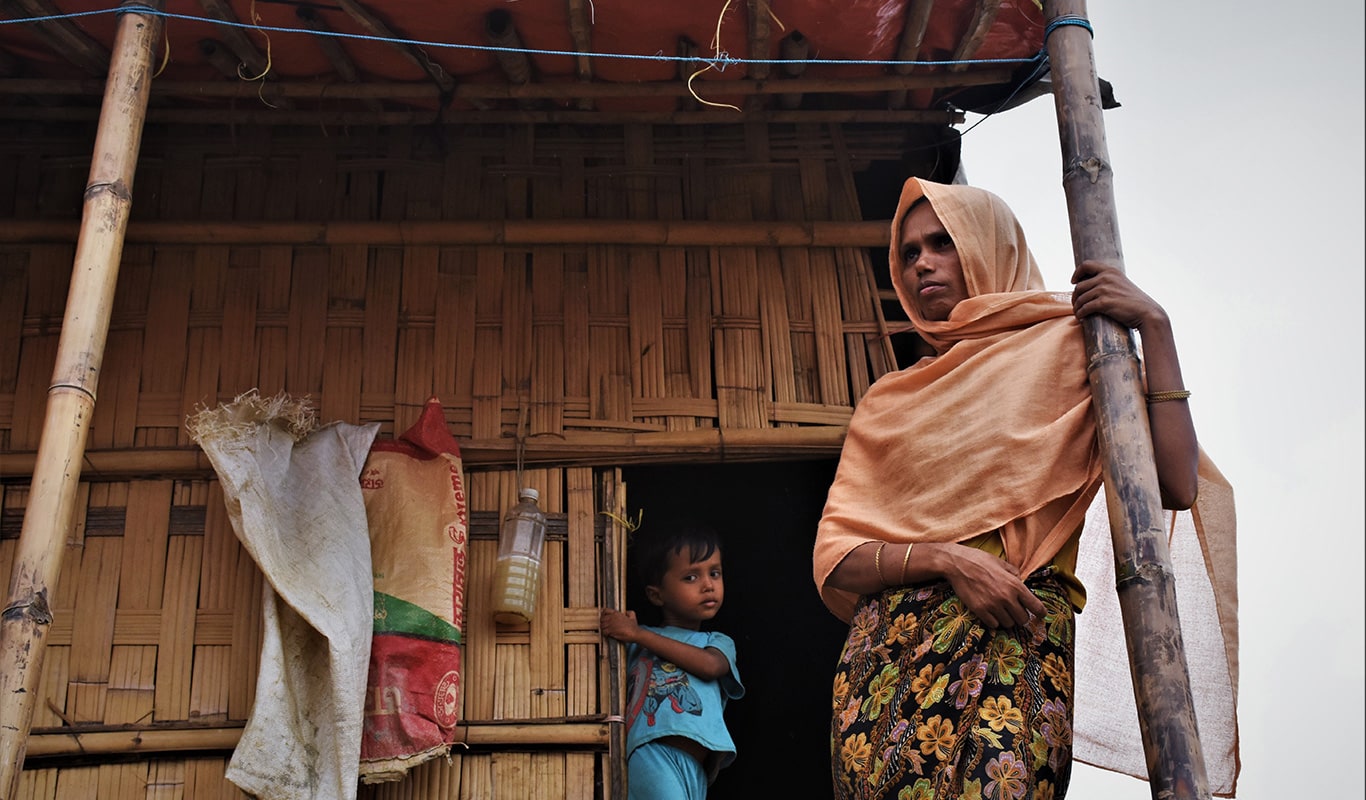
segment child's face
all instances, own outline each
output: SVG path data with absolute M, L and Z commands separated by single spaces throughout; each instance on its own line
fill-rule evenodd
M 698 630 L 701 622 L 712 619 L 719 610 L 724 598 L 724 588 L 720 549 L 715 550 L 709 557 L 697 562 L 690 562 L 687 548 L 682 552 L 669 553 L 669 566 L 658 586 L 646 586 L 647 598 L 661 608 L 664 625 Z

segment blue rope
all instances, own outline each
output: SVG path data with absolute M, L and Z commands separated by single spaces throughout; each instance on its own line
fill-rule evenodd
M 1094 29 L 1088 20 L 1084 17 L 1077 15 L 1065 15 L 1057 18 L 1048 23 L 1045 29 L 1044 37 L 1045 43 L 1048 38 L 1056 29 L 1066 26 L 1077 26 L 1085 28 L 1091 35 L 1094 39 Z
M 393 38 L 369 35 L 268 26 L 171 13 L 135 3 L 128 3 L 117 8 L 26 18 L 0 20 L 0 25 L 51 21 L 112 13 L 138 13 L 166 18 L 208 23 L 253 30 L 302 34 L 388 43 L 490 52 L 507 52 L 551 56 L 582 57 L 692 63 L 705 63 L 720 71 L 733 64 L 766 64 L 770 65 L 815 64 L 893 66 L 901 65 L 928 66 L 1020 64 L 1031 62 L 1034 57 L 1014 58 L 925 61 L 858 59 L 762 59 L 736 58 L 723 51 L 710 58 L 691 56 L 671 56 L 658 53 L 652 55 L 525 48 L 514 48 Z M 1083 21 L 1068 24 L 1087 24 Z

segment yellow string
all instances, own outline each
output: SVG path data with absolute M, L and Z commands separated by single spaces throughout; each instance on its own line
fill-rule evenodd
M 261 30 L 260 33 L 264 36 L 266 43 L 266 63 L 261 73 L 253 77 L 248 77 L 242 74 L 242 63 L 238 67 L 238 74 L 243 80 L 252 81 L 263 80 L 270 71 L 272 64 L 271 41 L 268 31 Z M 252 0 L 249 11 L 252 24 L 259 26 L 262 19 L 256 10 L 256 0 Z M 258 89 L 258 94 L 265 105 L 270 105 L 264 98 Z
M 693 87 L 693 81 L 698 75 L 715 68 L 714 63 L 710 63 L 691 74 L 686 83 L 689 93 L 700 103 L 708 106 L 732 109 L 739 112 L 740 108 L 731 104 L 711 102 L 702 98 Z M 718 16 L 715 32 L 711 45 L 715 57 L 719 58 L 721 54 L 720 43 L 721 27 L 732 0 L 726 0 Z
M 162 60 L 160 65 L 152 76 L 153 80 L 161 74 L 169 63 L 170 53 L 170 44 L 168 26 L 163 23 L 163 34 L 165 46 Z
M 604 511 L 598 513 L 606 516 L 625 528 L 628 533 L 634 533 L 640 526 L 643 521 L 643 507 L 639 512 L 636 519 L 633 521 L 628 517 L 623 517 L 612 512 Z

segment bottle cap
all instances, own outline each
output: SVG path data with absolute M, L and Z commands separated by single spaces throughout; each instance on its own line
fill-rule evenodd
M 539 492 L 535 488 L 525 487 L 519 491 L 519 499 L 530 499 L 534 501 L 539 501 Z

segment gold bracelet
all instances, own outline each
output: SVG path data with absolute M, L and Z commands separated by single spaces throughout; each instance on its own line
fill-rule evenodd
M 1182 389 L 1147 393 L 1145 396 L 1147 403 L 1151 404 L 1174 400 L 1184 400 L 1190 397 L 1192 393 L 1188 390 Z
M 911 544 L 907 544 L 901 568 L 900 577 L 901 585 L 905 585 L 906 581 L 906 577 L 905 575 L 912 546 Z
M 887 542 L 881 542 L 875 552 L 875 570 L 880 582 L 883 586 L 887 585 L 880 568 L 880 555 Z

